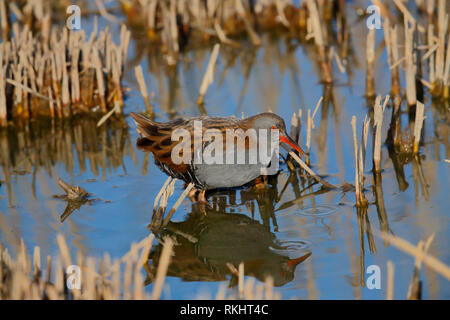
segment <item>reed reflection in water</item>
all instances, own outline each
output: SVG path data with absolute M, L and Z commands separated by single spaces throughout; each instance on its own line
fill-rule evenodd
M 64 193 L 57 184 L 58 177 L 63 176 L 70 183 L 79 176 L 86 176 L 84 183 L 94 182 L 98 179 L 103 180 L 118 171 L 126 174 L 127 170 L 125 165 L 124 158 L 129 157 L 137 164 L 134 147 L 129 135 L 128 128 L 123 118 L 112 118 L 107 126 L 96 127 L 98 119 L 94 117 L 76 117 L 71 120 L 61 121 L 43 119 L 25 124 L 21 123 L 0 130 L 0 165 L 2 170 L 0 178 L 5 199 L 0 210 L 0 218 L 4 209 L 7 214 L 2 217 L 11 222 L 1 224 L 5 235 L 12 237 L 7 242 L 17 246 L 24 235 L 19 229 L 21 217 L 18 213 L 24 210 L 29 212 L 39 224 L 45 225 L 45 231 L 50 227 L 56 228 L 49 219 L 47 211 L 60 216 L 63 212 L 55 212 L 58 202 L 63 204 L 64 200 L 50 200 L 56 195 Z M 40 230 L 34 230 L 39 234 Z

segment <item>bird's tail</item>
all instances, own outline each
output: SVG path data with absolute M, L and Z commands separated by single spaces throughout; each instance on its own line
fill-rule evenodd
M 150 137 L 154 135 L 158 130 L 158 124 L 152 120 L 142 115 L 135 113 L 132 112 L 130 113 L 134 120 L 137 126 L 137 130 L 139 134 L 140 134 L 144 137 Z

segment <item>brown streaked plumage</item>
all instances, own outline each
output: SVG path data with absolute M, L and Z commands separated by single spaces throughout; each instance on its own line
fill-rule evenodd
M 262 164 L 201 164 L 187 163 L 175 164 L 171 157 L 173 148 L 183 141 L 172 141 L 172 132 L 177 129 L 186 129 L 191 135 L 191 159 L 193 159 L 194 147 L 194 121 L 201 121 L 203 132 L 208 129 L 218 129 L 223 136 L 225 153 L 226 129 L 240 129 L 244 130 L 251 129 L 279 129 L 280 140 L 296 150 L 300 153 L 304 154 L 300 147 L 287 135 L 284 120 L 275 114 L 271 113 L 263 113 L 244 119 L 238 119 L 234 117 L 214 117 L 204 116 L 184 120 L 180 119 L 164 123 L 156 122 L 138 114 L 130 113 L 137 124 L 137 130 L 140 135 L 136 143 L 139 149 L 153 153 L 156 164 L 167 174 L 175 178 L 181 179 L 187 183 L 194 183 L 197 189 L 204 191 L 217 188 L 236 187 L 243 185 L 255 179 L 259 174 Z M 247 138 L 245 148 L 247 153 L 250 144 Z M 204 141 L 203 148 L 207 145 Z M 234 147 L 237 148 L 236 141 Z

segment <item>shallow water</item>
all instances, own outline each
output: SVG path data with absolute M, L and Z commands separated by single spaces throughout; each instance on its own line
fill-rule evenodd
M 420 164 L 413 160 L 403 166 L 404 178 L 397 174 L 386 146 L 382 150 L 382 200 L 377 205 L 371 170 L 372 140 L 370 133 L 366 165 L 366 196 L 370 203 L 367 212 L 356 212 L 354 192 L 328 191 L 282 166 L 279 174 L 271 179 L 266 189 L 247 189 L 218 192 L 209 196 L 212 207 L 205 216 L 187 198 L 175 213 L 167 233 L 177 232 L 178 241 L 162 298 L 186 299 L 196 297 L 214 298 L 220 286 L 235 285 L 236 281 L 225 265 L 245 261 L 247 277 L 259 282 L 271 274 L 282 298 L 321 299 L 382 299 L 386 297 L 387 261 L 395 264 L 395 298 L 405 298 L 413 272 L 414 258 L 386 244 L 375 233 L 381 229 L 415 243 L 435 233 L 435 238 L 428 252 L 445 263 L 450 264 L 449 239 L 449 164 L 442 160 L 449 158 L 448 131 L 448 111 L 426 98 L 424 137 Z M 0 242 L 14 251 L 23 239 L 28 248 L 40 245 L 42 255 L 57 254 L 56 234 L 65 234 L 73 254 L 78 250 L 88 255 L 100 257 L 107 251 L 114 257 L 120 257 L 129 250 L 131 243 L 148 236 L 154 198 L 167 177 L 153 164 L 152 157 L 137 150 L 134 144 L 137 136 L 132 118 L 111 120 L 98 129 L 95 120 L 78 119 L 64 124 L 31 124 L 23 129 L 12 128 L 0 133 L 0 181 Z M 359 134 L 362 120 L 369 111 L 365 97 L 364 27 L 353 21 L 352 36 L 354 55 L 348 62 L 351 77 L 334 69 L 335 85 L 330 88 L 320 84 L 317 67 L 311 59 L 314 48 L 283 39 L 266 39 L 261 48 L 237 51 L 222 46 L 212 84 L 206 93 L 205 108 L 207 115 L 246 116 L 270 110 L 282 116 L 289 126 L 292 113 L 303 109 L 303 120 L 309 108 L 312 112 L 322 94 L 325 99 L 316 116 L 311 145 L 312 167 L 332 183 L 354 182 L 354 158 L 350 121 L 353 114 L 357 116 Z M 141 63 L 144 70 L 149 91 L 153 92 L 158 121 L 201 114 L 195 102 L 211 47 L 187 52 L 177 67 L 171 69 L 132 44 L 125 82 L 131 89 L 126 99 L 125 112 L 145 110 L 134 77 L 134 65 Z M 61 224 L 60 217 L 68 203 L 52 196 L 64 193 L 56 183 L 59 177 L 92 193 L 92 201 L 77 209 Z M 421 272 L 424 299 L 450 298 L 450 289 L 446 280 L 424 266 Z M 389 93 L 389 72 L 384 52 L 377 61 L 376 89 L 379 94 Z M 365 271 L 372 264 L 381 268 L 381 289 L 368 289 L 364 284 L 369 275 Z M 160 249 L 155 240 L 149 264 L 157 263 Z M 181 192 L 183 185 L 178 181 L 169 209 Z M 391 108 L 386 108 L 384 125 L 390 122 Z M 300 141 L 305 142 L 306 126 L 303 122 Z M 312 254 L 299 264 L 287 262 Z M 228 294 L 236 293 L 236 287 L 231 287 Z M 383 127 L 383 142 L 388 129 Z M 377 40 L 381 40 L 382 32 L 377 32 Z M 92 28 L 88 20 L 85 28 Z M 421 171 L 426 182 L 421 181 Z M 152 290 L 151 282 L 146 288 Z

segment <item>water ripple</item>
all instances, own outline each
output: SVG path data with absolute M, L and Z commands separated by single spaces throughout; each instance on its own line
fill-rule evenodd
M 329 215 L 334 213 L 338 210 L 337 209 L 335 205 L 327 204 L 322 204 L 312 207 L 308 207 L 301 210 L 296 213 L 303 216 L 313 216 L 320 217 Z
M 302 252 L 309 249 L 312 245 L 312 243 L 308 241 L 304 240 L 281 240 L 277 241 L 278 246 L 275 249 L 274 247 L 270 247 L 270 249 L 274 252 L 285 255 L 295 254 L 299 252 Z

